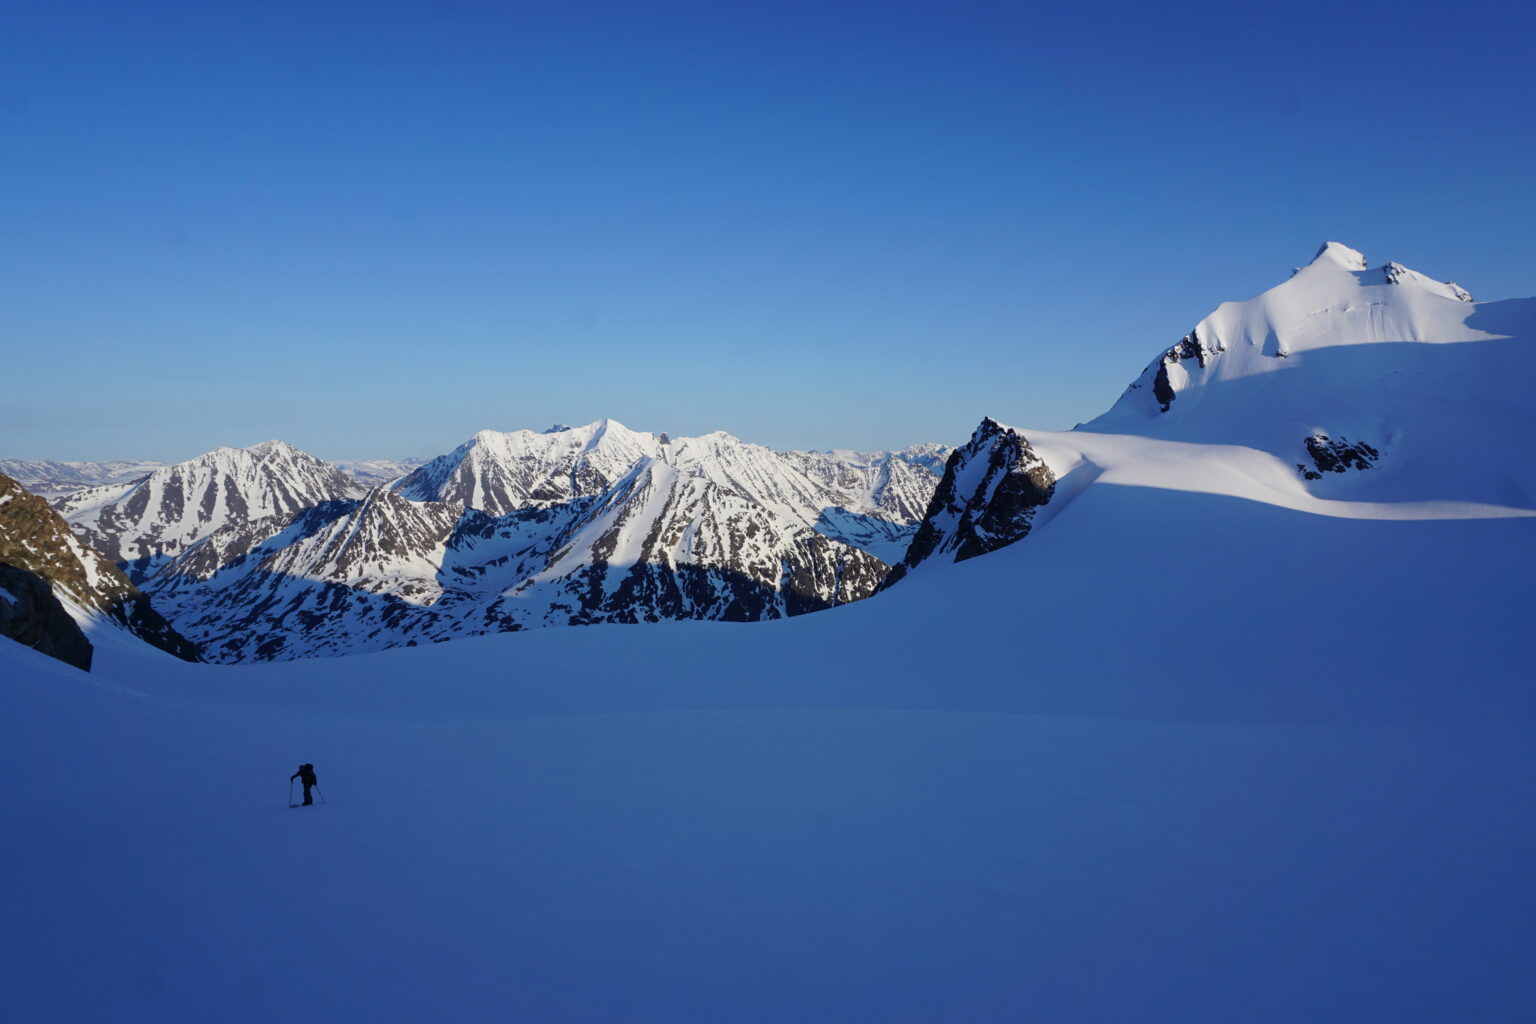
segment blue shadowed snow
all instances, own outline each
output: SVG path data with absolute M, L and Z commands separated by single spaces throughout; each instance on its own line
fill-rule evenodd
M 697 624 L 545 630 L 351 658 L 235 668 L 194 667 L 104 641 L 91 677 L 4 643 L 0 767 L 18 786 L 0 848 L 9 934 L 0 987 L 24 1020 L 1055 1021 L 1525 1020 L 1536 1012 L 1528 965 L 1536 842 L 1533 706 L 1522 638 L 1531 613 L 1536 526 L 1530 519 L 1385 522 L 1326 518 L 1218 496 L 1096 485 L 1030 540 L 990 556 L 916 576 L 884 596 L 825 614 L 761 625 Z M 287 775 L 312 760 L 328 805 L 287 810 Z

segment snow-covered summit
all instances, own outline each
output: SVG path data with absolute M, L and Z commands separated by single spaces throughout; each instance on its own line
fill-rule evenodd
M 1365 270 L 1368 266 L 1368 260 L 1361 252 L 1339 242 L 1329 241 L 1321 246 L 1308 266 L 1320 264 L 1327 266 L 1334 266 L 1353 271 Z
M 1173 440 L 1242 445 L 1278 455 L 1308 479 L 1322 479 L 1328 488 L 1356 478 L 1382 484 L 1395 479 L 1399 493 L 1382 497 L 1420 497 L 1453 481 L 1453 497 L 1528 507 L 1525 469 L 1505 457 L 1474 467 L 1491 436 L 1523 436 L 1534 426 L 1526 388 L 1536 369 L 1536 299 L 1475 303 L 1465 289 L 1391 262 L 1372 268 L 1357 250 L 1332 241 L 1288 280 L 1247 301 L 1223 303 L 1175 345 L 1158 354 L 1108 412 L 1078 429 L 1099 433 L 1137 434 Z M 1374 472 L 1349 475 L 1350 467 Z
M 456 502 L 497 516 L 522 508 L 543 507 L 602 493 L 624 476 L 642 457 L 661 455 L 661 445 L 654 435 L 633 431 L 614 420 L 604 419 L 580 427 L 540 432 L 483 430 L 451 452 L 428 462 L 394 485 L 398 492 L 411 500 Z
M 60 499 L 54 504 L 78 535 L 120 564 L 127 564 L 130 578 L 138 582 L 193 543 L 229 523 L 301 510 L 324 501 L 360 497 L 367 489 L 328 463 L 281 441 L 268 441 L 245 448 L 223 447 L 178 464 L 158 469 L 138 481 L 83 490 Z

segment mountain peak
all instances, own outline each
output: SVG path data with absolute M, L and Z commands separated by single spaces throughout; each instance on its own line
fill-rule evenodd
M 300 451 L 289 443 L 278 439 L 271 439 L 248 447 L 244 450 L 256 456 L 283 455 L 295 453 Z
M 1368 261 L 1362 253 L 1340 242 L 1328 241 L 1323 244 L 1308 266 L 1321 265 L 1330 265 L 1353 271 L 1360 271 L 1368 269 Z

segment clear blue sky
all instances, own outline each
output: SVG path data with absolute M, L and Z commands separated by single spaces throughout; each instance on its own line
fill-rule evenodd
M 883 447 L 963 439 L 983 414 L 1037 428 L 1063 428 L 1102 412 L 1149 359 L 1222 300 L 1247 297 L 1281 280 L 1328 238 L 1463 284 L 1480 299 L 1536 294 L 1535 4 L 1260 4 L 668 3 L 284 2 L 91 5 L 61 2 L 0 5 L 0 457 L 183 459 L 213 447 L 280 437 L 329 459 L 440 454 L 481 428 L 514 429 L 612 416 L 635 428 L 687 434 L 719 429 L 777 447 Z

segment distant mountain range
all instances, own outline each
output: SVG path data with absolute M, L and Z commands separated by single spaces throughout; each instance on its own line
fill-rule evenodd
M 933 468 L 949 449 L 930 444 L 896 452 L 778 452 L 719 433 L 693 438 L 642 433 L 607 419 L 581 427 L 507 433 L 483 431 L 451 453 L 423 463 L 340 464 L 388 483 L 366 487 L 357 476 L 277 440 L 243 449 L 225 448 L 127 480 L 87 487 L 54 500 L 78 535 L 117 562 L 216 661 L 334 654 L 538 626 L 692 618 L 750 621 L 799 614 L 869 597 L 906 550 L 939 479 Z
M 5 463 L 56 484 L 72 474 L 90 483 L 53 501 L 76 535 L 119 565 L 209 660 L 236 661 L 329 655 L 545 626 L 696 618 L 754 622 L 858 601 L 931 566 L 965 560 L 1016 542 L 1063 515 L 1091 482 L 1250 494 L 1328 515 L 1329 502 L 1391 502 L 1451 500 L 1466 508 L 1532 509 L 1530 461 L 1480 456 L 1480 439 L 1527 435 L 1536 301 L 1474 303 L 1465 290 L 1391 263 L 1372 269 L 1355 250 L 1330 242 L 1289 280 L 1246 302 L 1224 304 L 1151 362 L 1106 414 L 1070 433 L 1027 433 L 986 418 L 959 450 L 930 444 L 893 452 L 779 452 L 720 433 L 684 438 L 634 431 L 612 420 L 542 431 L 482 431 L 448 454 L 420 462 L 328 463 L 277 440 L 243 449 L 222 448 L 183 463 Z M 1373 516 L 1400 514 L 1386 503 Z

